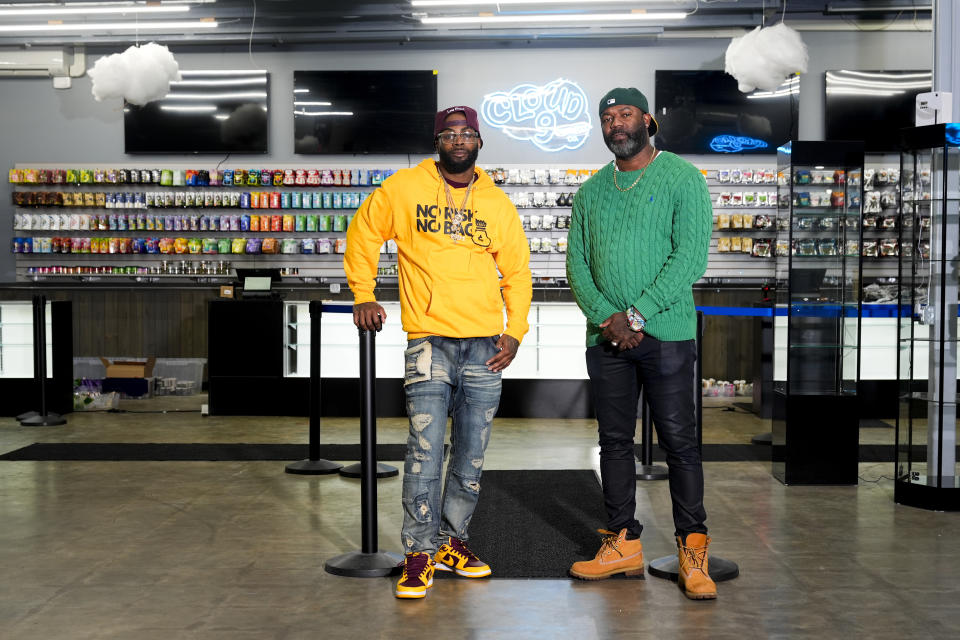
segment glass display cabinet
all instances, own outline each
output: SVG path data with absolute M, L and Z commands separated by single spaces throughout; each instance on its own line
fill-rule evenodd
M 776 358 L 785 360 L 774 365 L 783 373 L 774 379 L 772 434 L 773 475 L 785 484 L 857 484 L 858 430 L 857 382 L 859 378 L 861 247 L 861 221 L 863 146 L 857 142 L 793 142 L 778 147 L 778 200 L 776 254 L 777 301 Z
M 960 123 L 945 123 L 907 129 L 901 135 L 901 195 L 903 215 L 913 215 L 913 225 L 902 225 L 899 276 L 898 370 L 899 412 L 896 427 L 895 502 L 934 510 L 960 510 L 956 440 L 957 422 L 958 283 L 957 261 L 960 256 Z

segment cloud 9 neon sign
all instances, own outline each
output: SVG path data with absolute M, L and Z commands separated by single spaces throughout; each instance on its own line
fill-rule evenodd
M 722 153 L 734 153 L 742 151 L 761 148 L 765 148 L 769 146 L 766 141 L 750 137 L 729 135 L 720 135 L 713 138 L 709 144 L 712 150 Z
M 506 92 L 495 92 L 485 95 L 481 107 L 481 115 L 486 124 L 501 130 L 513 139 L 530 142 L 542 150 L 552 152 L 568 149 L 576 149 L 583 145 L 589 135 L 591 124 L 586 94 L 576 83 L 561 78 L 540 86 L 529 84 L 521 84 Z

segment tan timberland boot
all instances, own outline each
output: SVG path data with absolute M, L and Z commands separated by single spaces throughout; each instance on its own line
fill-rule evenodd
M 688 598 L 697 600 L 704 599 L 715 599 L 717 595 L 716 583 L 708 575 L 708 562 L 707 549 L 711 539 L 703 533 L 692 533 L 687 535 L 685 544 L 682 538 L 677 537 L 679 565 L 678 570 L 678 584 Z
M 575 562 L 570 569 L 570 574 L 575 577 L 586 580 L 600 580 L 622 572 L 629 577 L 644 577 L 644 567 L 642 549 L 642 543 L 638 540 L 626 540 L 627 529 L 623 528 L 618 534 L 607 530 L 598 530 L 604 537 L 600 548 L 593 560 Z

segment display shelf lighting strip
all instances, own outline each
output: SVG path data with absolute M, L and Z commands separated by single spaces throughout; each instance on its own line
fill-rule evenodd
M 421 23 L 425 25 L 511 24 L 607 22 L 677 20 L 686 18 L 687 14 L 680 12 L 656 12 L 652 13 L 638 12 L 629 13 L 545 14 L 455 16 L 421 17 Z
M 409 0 L 412 7 L 459 7 L 505 5 L 550 5 L 573 4 L 579 5 L 590 4 L 638 4 L 637 0 Z
M 77 6 L 60 5 L 49 8 L 14 8 L 0 7 L 0 18 L 18 16 L 53 16 L 76 15 L 100 15 L 140 13 L 182 13 L 190 11 L 190 7 L 186 5 L 171 6 L 167 5 L 134 5 L 112 6 Z
M 63 23 L 56 21 L 40 24 L 0 24 L 0 32 L 38 32 L 43 31 L 66 32 L 107 31 L 138 31 L 157 30 L 184 31 L 217 28 L 218 24 L 215 20 L 206 19 L 198 21 L 162 21 L 86 23 Z

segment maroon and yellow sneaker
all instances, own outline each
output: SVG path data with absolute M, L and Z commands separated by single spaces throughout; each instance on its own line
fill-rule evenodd
M 442 544 L 434 557 L 437 569 L 443 571 L 455 571 L 458 575 L 470 578 L 479 578 L 489 576 L 491 572 L 491 568 L 470 551 L 462 540 L 451 536 L 446 543 Z
M 429 554 L 424 552 L 415 552 L 406 555 L 402 564 L 403 568 L 401 577 L 397 584 L 395 594 L 397 598 L 424 598 L 428 589 L 433 586 L 434 563 Z

